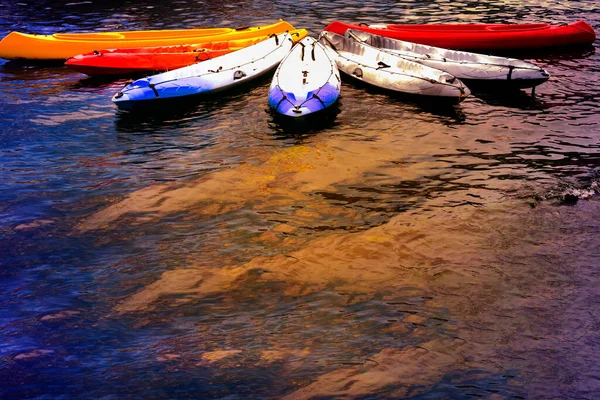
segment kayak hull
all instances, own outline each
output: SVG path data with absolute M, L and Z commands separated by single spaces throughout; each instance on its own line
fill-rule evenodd
M 470 90 L 458 79 L 451 74 L 410 61 L 355 40 L 332 32 L 322 31 L 319 39 L 322 44 L 336 53 L 335 61 L 340 71 L 353 78 L 384 90 L 438 100 L 449 103 L 460 103 L 470 94 Z
M 68 68 L 91 76 L 102 75 L 123 75 L 138 74 L 144 72 L 160 72 L 173 70 L 204 61 L 236 51 L 267 39 L 270 36 L 258 36 L 253 38 L 210 42 L 197 45 L 188 45 L 116 49 L 100 50 L 78 55 L 68 59 L 65 64 Z M 307 35 L 307 30 L 294 30 L 290 32 L 295 41 Z
M 215 41 L 236 40 L 281 33 L 287 31 L 295 30 L 293 26 L 283 20 L 274 24 L 241 29 L 223 28 L 216 28 L 169 30 L 126 31 L 83 33 L 56 33 L 52 35 L 35 35 L 16 32 L 11 32 L 0 41 L 0 58 L 9 59 L 44 60 L 64 60 L 77 55 L 103 49 L 169 46 L 207 43 Z
M 173 46 L 144 48 L 99 50 L 75 56 L 66 60 L 65 64 L 68 68 L 91 76 L 102 75 L 125 75 L 145 72 L 173 70 L 223 55 L 241 48 L 228 47 L 221 49 L 212 49 L 209 43 L 205 45 L 187 46 Z M 247 39 L 249 46 L 251 43 L 251 39 Z
M 447 72 L 451 74 L 470 85 L 475 84 L 481 87 L 485 86 L 490 87 L 494 86 L 506 88 L 532 88 L 547 81 L 550 76 L 548 72 L 534 64 L 513 58 L 493 56 L 463 51 L 445 49 L 436 47 L 398 40 L 362 31 L 355 31 L 349 28 L 344 35 L 346 36 L 406 59 L 412 61 Z
M 401 40 L 449 49 L 479 51 L 485 50 L 496 51 L 510 51 L 578 45 L 590 45 L 596 38 L 594 30 L 584 21 L 579 21 L 564 25 L 536 24 L 412 24 L 364 25 L 350 24 L 339 21 L 334 21 L 323 30 L 343 35 L 347 29 L 357 30 Z
M 180 100 L 230 89 L 262 76 L 275 68 L 287 54 L 293 46 L 293 39 L 289 33 L 283 33 L 243 49 L 200 63 L 137 80 L 126 86 L 113 97 L 113 101 L 119 109 L 130 110 L 163 104 L 168 101 Z
M 312 37 L 306 37 L 294 46 L 278 67 L 273 77 L 269 92 L 268 101 L 270 107 L 279 114 L 289 117 L 302 117 L 331 107 L 337 100 L 340 94 L 341 80 L 337 66 L 334 60 L 330 57 L 326 48 Z

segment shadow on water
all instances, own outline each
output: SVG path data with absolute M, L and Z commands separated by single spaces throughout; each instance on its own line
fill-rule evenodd
M 63 78 L 73 73 L 64 66 L 62 61 L 56 62 L 30 63 L 18 60 L 12 60 L 0 65 L 1 80 L 5 82 L 18 81 L 37 81 L 50 78 L 54 79 L 58 77 Z
M 438 102 L 427 99 L 416 98 L 411 102 L 418 107 L 423 111 L 427 112 L 433 115 L 440 117 L 445 117 L 450 119 L 451 123 L 457 123 L 459 124 L 465 121 L 466 117 L 462 111 L 460 105 L 452 104 L 445 102 Z
M 284 116 L 270 109 L 266 111 L 270 116 L 269 121 L 269 127 L 274 130 L 274 135 L 276 139 L 288 139 L 292 137 L 297 139 L 301 139 L 309 135 L 315 134 L 323 130 L 335 127 L 337 123 L 336 119 L 341 110 L 340 100 L 329 108 L 316 113 L 296 118 Z
M 77 83 L 72 86 L 76 89 L 79 88 L 101 88 L 118 85 L 125 85 L 131 83 L 136 79 L 142 78 L 144 75 L 136 76 L 114 76 L 110 75 L 102 76 L 92 76 L 82 75 L 83 77 Z
M 270 80 L 271 74 L 263 76 L 245 83 L 239 86 L 215 93 L 198 95 L 152 102 L 145 106 L 137 108 L 131 111 L 118 110 L 116 114 L 115 127 L 117 132 L 126 133 L 144 131 L 151 131 L 164 128 L 168 125 L 170 129 L 185 126 L 192 120 L 205 120 L 224 108 L 235 108 L 235 103 L 242 103 L 249 93 Z
M 48 68 L 57 67 L 63 67 L 64 63 L 64 60 L 56 59 L 58 60 L 41 60 L 19 59 L 9 60 L 1 66 L 8 70 L 14 70 L 21 69 L 29 67 Z
M 527 60 L 536 59 L 548 59 L 557 60 L 562 59 L 571 60 L 584 59 L 592 56 L 595 52 L 595 47 L 592 45 L 586 45 L 582 46 L 576 46 L 558 47 L 534 49 L 530 49 L 518 51 L 504 51 L 494 52 L 494 55 Z
M 223 105 L 224 100 L 212 100 L 214 101 L 196 102 L 179 102 L 171 103 L 167 106 L 159 107 L 160 106 L 146 108 L 132 112 L 120 110 L 116 110 L 115 128 L 118 133 L 125 133 L 144 132 L 151 133 L 159 129 L 163 129 L 168 126 L 170 130 L 187 126 L 193 120 L 210 118 L 211 115 Z
M 469 85 L 472 91 L 472 96 L 477 97 L 489 105 L 526 110 L 542 110 L 550 108 L 531 89 L 523 89 L 513 88 L 509 90 L 502 89 L 501 86 L 479 85 Z
M 440 121 L 449 125 L 460 124 L 464 122 L 466 118 L 461 109 L 461 105 L 452 100 L 443 99 L 432 96 L 422 96 L 414 94 L 403 93 L 379 88 L 361 81 L 353 79 L 345 79 L 342 84 L 350 86 L 353 89 L 363 93 L 369 96 L 382 96 L 390 105 L 395 106 L 402 107 L 406 106 L 411 107 L 416 107 L 417 111 L 421 111 L 429 113 L 435 116 L 442 117 L 446 121 Z

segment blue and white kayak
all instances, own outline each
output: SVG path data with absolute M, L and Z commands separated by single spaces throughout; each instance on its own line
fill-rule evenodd
M 340 94 L 341 80 L 337 66 L 326 48 L 314 38 L 308 36 L 297 43 L 289 53 L 282 61 L 275 73 L 271 84 L 268 99 L 269 106 L 277 112 L 283 115 L 293 117 L 303 116 L 326 109 L 336 102 Z
M 234 87 L 259 77 L 275 68 L 290 51 L 294 43 L 291 34 L 287 32 L 275 35 L 266 40 L 231 53 L 192 65 L 137 80 L 127 85 L 120 91 L 114 95 L 112 100 L 119 108 L 129 110 L 144 106 L 160 104 L 166 100 L 181 99 L 186 97 L 213 93 Z

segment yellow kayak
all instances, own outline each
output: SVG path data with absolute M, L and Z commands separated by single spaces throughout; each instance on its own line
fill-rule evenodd
M 282 20 L 274 24 L 240 29 L 226 28 L 209 28 L 174 30 L 158 30 L 107 32 L 83 33 L 57 33 L 50 35 L 40 35 L 12 32 L 0 41 L 0 58 L 9 59 L 54 60 L 63 60 L 79 54 L 105 49 L 149 47 L 194 44 L 199 44 L 214 41 L 221 41 L 243 39 L 295 30 L 292 25 Z

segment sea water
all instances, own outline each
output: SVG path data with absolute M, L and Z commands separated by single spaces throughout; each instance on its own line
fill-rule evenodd
M 593 399 L 600 397 L 600 243 L 598 167 L 600 163 L 600 59 L 595 46 L 530 52 L 513 55 L 544 67 L 552 78 L 535 90 L 476 92 L 456 107 L 395 97 L 344 80 L 340 101 L 332 112 L 308 124 L 283 122 L 267 109 L 268 77 L 236 92 L 159 112 L 135 114 L 117 111 L 110 99 L 129 79 L 94 80 L 56 64 L 45 65 L 0 61 L 0 398 L 371 398 L 454 399 L 487 398 Z M 594 1 L 366 2 L 279 2 L 35 1 L 0 3 L 0 36 L 14 30 L 33 33 L 257 26 L 283 19 L 315 36 L 332 20 L 371 23 L 566 23 L 584 19 L 599 32 L 600 8 Z

